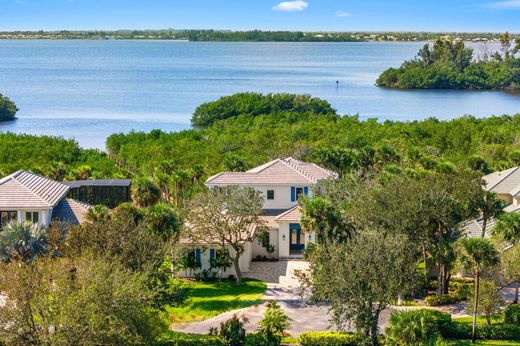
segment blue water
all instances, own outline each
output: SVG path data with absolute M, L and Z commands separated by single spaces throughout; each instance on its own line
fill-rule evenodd
M 103 148 L 106 137 L 113 133 L 159 128 L 169 132 L 189 128 L 191 115 L 196 106 L 224 95 L 245 91 L 305 93 L 327 99 L 342 114 L 359 114 L 361 118 L 376 117 L 380 119 L 413 120 L 433 116 L 444 119 L 470 114 L 481 116 L 518 113 L 520 109 L 520 94 L 491 91 L 417 91 L 389 90 L 373 86 L 377 76 L 389 66 L 399 66 L 404 59 L 412 58 L 423 43 L 203 43 L 164 41 L 86 41 L 0 40 L 0 92 L 11 97 L 19 105 L 18 121 L 0 124 L 0 131 L 10 131 L 22 133 L 55 135 L 77 139 L 81 146 Z M 340 82 L 336 89 L 336 79 Z

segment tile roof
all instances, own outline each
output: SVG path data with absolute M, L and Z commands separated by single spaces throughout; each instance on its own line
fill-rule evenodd
M 69 223 L 75 225 L 79 225 L 85 220 L 86 214 L 91 207 L 90 205 L 71 199 L 67 198 L 63 198 L 53 210 L 52 213 L 52 220 L 57 220 L 62 222 Z
M 302 215 L 301 210 L 299 206 L 296 206 L 292 208 L 277 216 L 275 219 L 276 222 L 289 222 L 291 221 L 300 222 Z
M 320 180 L 332 178 L 335 179 L 338 177 L 336 173 L 311 163 L 306 163 L 290 157 L 285 159 L 278 159 L 274 160 L 245 172 L 226 172 L 220 173 L 207 179 L 206 184 L 211 185 L 218 185 L 222 186 L 231 185 L 269 185 L 314 184 Z
M 486 189 L 500 194 L 510 194 L 513 196 L 520 196 L 520 167 L 514 167 L 507 170 L 492 173 L 485 176 L 483 178 L 486 183 Z
M 132 181 L 131 179 L 99 179 L 95 180 L 83 180 L 69 181 L 65 181 L 62 183 L 69 186 L 72 188 L 77 188 L 83 186 L 130 186 Z
M 12 209 L 15 208 L 52 208 L 65 196 L 69 189 L 68 185 L 41 176 L 27 171 L 21 170 L 10 175 L 0 180 L 0 208 Z

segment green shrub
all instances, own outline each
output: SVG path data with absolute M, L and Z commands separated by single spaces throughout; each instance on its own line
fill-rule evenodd
M 236 314 L 230 319 L 221 323 L 220 327 L 219 336 L 226 341 L 226 345 L 233 346 L 239 346 L 244 345 L 246 338 L 246 333 L 243 321 L 240 320 Z
M 520 305 L 516 304 L 515 305 L 511 305 L 505 308 L 503 312 L 504 320 L 505 323 L 511 324 L 516 326 L 520 326 Z
M 247 334 L 245 342 L 245 346 L 279 346 L 281 342 L 281 336 L 273 334 L 268 334 L 262 333 L 258 332 L 260 333 L 253 333 Z
M 400 344 L 411 345 L 424 345 L 434 343 L 440 335 L 442 330 L 446 328 L 447 325 L 451 323 L 451 314 L 429 309 L 420 309 L 422 310 L 402 311 L 396 311 L 392 312 L 386 332 L 386 336 Z
M 463 298 L 456 294 L 452 294 L 450 295 L 446 294 L 442 294 L 440 295 L 433 295 L 426 297 L 425 301 L 427 306 L 438 306 L 452 304 L 456 303 L 462 300 L 464 300 Z
M 478 324 L 477 329 L 477 337 L 480 339 L 507 340 L 520 340 L 520 326 L 503 323 L 491 325 L 485 324 Z M 443 337 L 449 339 L 471 339 L 472 329 L 471 323 L 454 322 L 447 325 L 441 332 Z
M 299 340 L 299 344 L 302 346 L 356 346 L 358 340 L 356 335 L 352 333 L 323 332 L 305 332 L 300 335 Z
M 227 344 L 221 338 L 217 336 L 207 335 L 199 335 L 179 333 L 174 332 L 170 332 L 164 336 L 153 345 L 158 346 L 220 346 L 224 346 Z
M 483 324 L 479 324 L 477 330 L 477 334 L 479 338 L 483 339 L 506 340 L 520 340 L 520 326 L 513 325 L 504 323 L 491 325 Z

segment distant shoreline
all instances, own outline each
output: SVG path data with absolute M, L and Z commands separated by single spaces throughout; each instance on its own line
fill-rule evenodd
M 412 42 L 433 41 L 439 38 L 459 39 L 464 41 L 479 42 L 497 42 L 501 34 L 497 33 L 445 32 L 373 32 L 363 31 L 341 32 L 324 32 L 278 31 L 261 31 L 257 30 L 247 31 L 192 30 L 127 30 L 105 31 L 90 30 L 82 31 L 0 31 L 0 39 L 17 39 L 21 40 L 36 39 L 61 40 L 168 40 L 198 42 L 369 42 L 373 41 L 380 42 Z

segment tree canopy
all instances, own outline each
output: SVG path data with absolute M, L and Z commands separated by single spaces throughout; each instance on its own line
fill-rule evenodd
M 376 82 L 378 86 L 409 89 L 506 89 L 511 90 L 520 88 L 520 57 L 516 56 L 519 51 L 520 40 L 516 38 L 516 45 L 512 46 L 512 37 L 506 32 L 501 38 L 501 52 L 486 53 L 479 59 L 473 59 L 473 49 L 465 47 L 464 42 L 460 40 L 453 41 L 439 38 L 432 46 L 428 42 L 419 51 L 415 59 L 406 61 L 398 68 L 389 68 L 380 75 Z
M 16 105 L 9 97 L 5 96 L 0 93 L 0 122 L 2 121 L 13 120 L 18 110 L 17 106 Z

